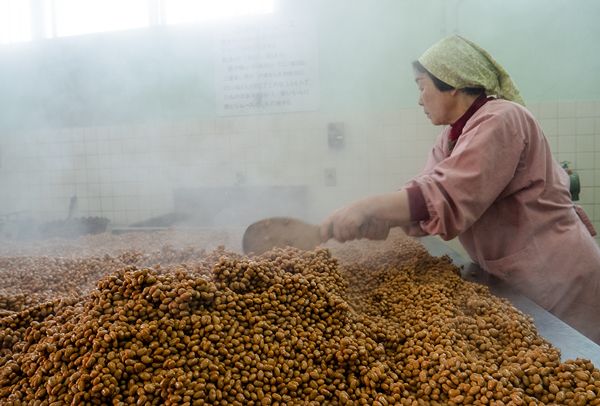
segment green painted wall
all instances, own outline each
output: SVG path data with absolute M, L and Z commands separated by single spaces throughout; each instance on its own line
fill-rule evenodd
M 483 46 L 510 72 L 527 102 L 600 99 L 600 0 L 444 0 L 400 1 L 388 0 L 347 2 L 342 0 L 323 2 L 315 1 L 311 3 L 319 17 L 323 77 L 336 77 L 334 81 L 323 85 L 325 100 L 338 107 L 355 103 L 363 108 L 395 106 L 415 106 L 417 94 L 412 79 L 410 63 L 431 45 L 444 36 L 456 33 L 463 35 Z
M 417 95 L 410 64 L 425 49 L 443 36 L 453 33 L 463 34 L 488 49 L 512 75 L 527 102 L 600 99 L 600 0 L 280 0 L 277 14 L 291 18 L 304 18 L 317 22 L 322 110 L 326 112 L 351 111 L 374 111 L 415 106 Z M 3 130 L 30 127 L 83 126 L 195 117 L 210 117 L 215 115 L 213 49 L 214 25 L 152 29 L 68 38 L 0 47 L 0 126 Z

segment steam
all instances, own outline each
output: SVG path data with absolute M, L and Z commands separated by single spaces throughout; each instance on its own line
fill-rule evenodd
M 3 191 L 0 203 L 0 232 L 68 219 L 70 197 L 77 196 L 78 205 L 71 217 L 103 217 L 110 220 L 109 228 L 145 224 L 169 224 L 182 227 L 242 227 L 267 215 L 290 215 L 316 223 L 335 208 L 365 194 L 394 190 L 419 171 L 438 129 L 430 128 L 417 106 L 410 62 L 442 36 L 457 32 L 475 40 L 496 56 L 512 75 L 528 102 L 600 98 L 595 80 L 599 62 L 590 42 L 600 34 L 593 18 L 600 11 L 598 3 L 579 1 L 577 6 L 539 0 L 524 5 L 521 1 L 432 0 L 425 2 L 330 2 L 298 2 L 282 0 L 274 14 L 249 19 L 95 34 L 0 47 L 0 185 Z M 265 27 L 279 24 L 296 26 L 315 41 L 316 103 L 305 108 L 219 115 L 216 84 L 225 65 L 216 63 L 218 40 L 223 31 L 242 30 L 262 33 L 261 41 L 269 38 Z M 344 148 L 334 150 L 328 146 L 327 129 L 331 122 L 344 124 Z M 559 15 L 571 25 L 560 31 L 546 23 Z M 552 53 L 532 52 L 550 47 Z

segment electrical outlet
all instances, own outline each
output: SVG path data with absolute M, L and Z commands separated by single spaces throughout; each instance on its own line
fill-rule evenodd
M 236 186 L 240 186 L 245 184 L 246 182 L 246 176 L 244 172 L 238 171 L 235 174 L 235 179 L 236 177 L 235 184 Z
M 336 169 L 334 168 L 326 168 L 325 167 L 324 174 L 325 185 L 330 187 L 338 185 L 337 184 L 337 178 Z
M 343 122 L 333 122 L 328 124 L 327 130 L 328 140 L 328 144 L 331 149 L 336 149 L 338 150 L 343 148 L 345 143 L 345 126 Z

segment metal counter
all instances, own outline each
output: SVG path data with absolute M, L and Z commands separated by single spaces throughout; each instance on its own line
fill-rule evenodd
M 589 339 L 520 293 L 503 281 L 484 271 L 477 265 L 468 260 L 437 237 L 425 237 L 419 239 L 431 255 L 436 256 L 448 255 L 453 260 L 454 264 L 462 268 L 461 273 L 464 279 L 488 286 L 491 292 L 497 296 L 508 300 L 519 310 L 532 317 L 540 335 L 561 351 L 561 360 L 565 361 L 569 359 L 583 358 L 592 361 L 596 368 L 600 368 L 600 346 Z

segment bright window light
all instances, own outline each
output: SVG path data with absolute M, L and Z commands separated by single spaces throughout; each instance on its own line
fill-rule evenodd
M 164 0 L 164 4 L 165 20 L 166 24 L 195 23 L 196 22 L 228 18 L 272 13 L 274 10 L 274 0 Z
M 149 21 L 148 0 L 142 0 L 51 0 L 44 0 L 45 34 L 47 38 L 71 36 L 100 32 L 123 30 L 148 27 Z
M 275 0 L 38 0 L 0 0 L 0 44 L 28 41 L 33 40 L 33 30 L 36 37 L 53 38 L 148 27 L 151 25 L 191 23 L 273 13 Z
M 29 41 L 32 39 L 31 18 L 31 14 L 30 1 L 16 0 L 0 0 L 0 44 Z

